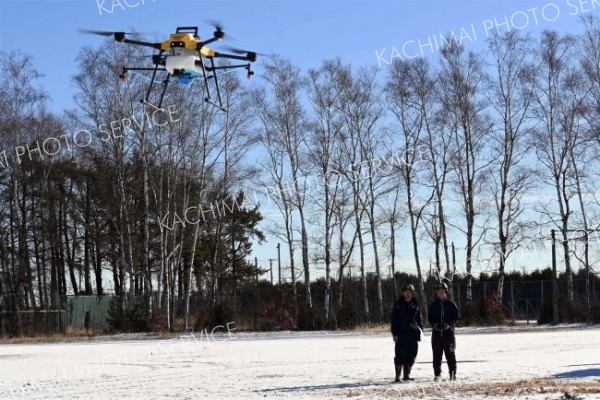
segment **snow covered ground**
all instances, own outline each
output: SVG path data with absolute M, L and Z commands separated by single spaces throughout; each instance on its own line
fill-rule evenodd
M 468 399 L 600 399 L 600 327 L 564 327 L 560 329 L 473 330 L 459 329 L 457 336 L 458 382 L 432 383 L 430 331 L 422 344 L 413 372 L 416 382 L 393 384 L 393 342 L 389 334 L 331 333 L 324 332 L 310 333 L 283 332 L 262 334 L 228 333 L 213 336 L 199 333 L 167 340 L 95 340 L 67 343 L 37 344 L 12 344 L 0 346 L 0 399 L 20 398 L 53 399 L 57 398 L 106 399 L 129 398 L 147 399 L 170 398 L 185 399 L 212 398 L 273 398 L 332 399 L 349 397 L 359 399 L 383 398 Z

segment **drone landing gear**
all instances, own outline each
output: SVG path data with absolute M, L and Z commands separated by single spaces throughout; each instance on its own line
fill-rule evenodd
M 210 62 L 210 66 L 206 65 L 201 53 L 195 63 L 202 71 L 202 78 L 204 82 L 206 95 L 205 102 L 223 111 L 228 111 L 223 105 L 220 86 L 218 81 L 219 71 L 224 71 L 220 74 L 225 74 L 235 69 L 245 68 L 247 80 L 251 78 L 254 74 L 249 63 L 234 65 L 215 66 L 213 57 L 207 57 Z M 162 80 L 163 87 L 159 98 L 158 107 L 150 103 L 150 96 L 152 92 L 158 71 L 167 71 L 165 67 L 162 63 L 163 59 L 161 54 L 154 56 L 153 60 L 156 64 L 154 68 L 132 68 L 124 67 L 122 73 L 118 75 L 122 82 L 127 82 L 127 71 L 152 71 L 152 76 L 144 98 L 140 102 L 146 105 L 150 105 L 156 109 L 162 109 L 162 105 L 168 84 L 172 77 L 178 78 L 184 87 L 186 83 L 190 83 L 199 78 L 192 77 L 188 82 L 186 79 L 186 69 L 174 69 L 172 74 L 168 73 L 166 79 Z M 208 81 L 214 78 L 214 89 L 216 89 L 216 98 L 211 97 L 211 88 Z
M 208 97 L 204 99 L 206 103 L 207 103 L 225 112 L 227 112 L 227 108 L 224 107 L 212 101 L 212 99 L 208 98 Z
M 140 101 L 142 104 L 149 105 L 156 109 L 162 109 L 162 104 L 171 75 L 170 72 L 167 76 L 166 79 L 162 81 L 163 87 L 159 100 L 158 106 L 154 106 L 150 101 L 150 96 L 156 77 L 157 71 L 167 71 L 160 64 L 156 64 L 156 68 L 132 68 L 124 67 L 121 74 L 119 74 L 119 78 L 122 82 L 126 82 L 127 80 L 128 71 L 151 71 L 153 72 L 145 97 Z

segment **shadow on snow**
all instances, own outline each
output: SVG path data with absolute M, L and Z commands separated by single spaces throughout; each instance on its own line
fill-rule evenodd
M 318 390 L 343 389 L 357 388 L 373 386 L 388 386 L 394 383 L 390 379 L 390 381 L 377 382 L 361 383 L 345 383 L 335 384 L 313 385 L 302 386 L 284 387 L 265 389 L 261 390 L 257 390 L 254 392 L 277 392 L 275 391 L 288 392 Z
M 589 369 L 584 369 L 566 372 L 560 373 L 554 375 L 555 378 L 581 378 L 596 377 L 600 377 L 600 368 L 587 368 Z

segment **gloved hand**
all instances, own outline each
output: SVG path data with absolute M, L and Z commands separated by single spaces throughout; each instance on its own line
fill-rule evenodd
M 393 341 L 396 343 L 398 340 L 398 336 L 393 336 Z
M 440 330 L 440 325 L 438 323 L 434 323 L 433 328 L 435 330 Z
M 444 323 L 443 326 L 443 330 L 447 330 L 450 329 L 450 325 L 446 323 Z

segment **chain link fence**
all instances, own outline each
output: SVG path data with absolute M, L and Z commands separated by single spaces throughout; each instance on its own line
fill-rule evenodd
M 190 297 L 188 329 L 196 331 L 234 321 L 238 330 L 252 330 L 352 328 L 366 321 L 380 321 L 377 303 L 377 292 L 374 278 L 370 277 L 368 284 L 369 316 L 365 318 L 361 283 L 359 279 L 345 281 L 342 306 L 339 310 L 336 306 L 339 293 L 335 284 L 330 293 L 330 313 L 327 319 L 324 312 L 325 283 L 321 280 L 311 284 L 313 307 L 308 316 L 305 303 L 303 285 L 297 285 L 297 299 L 298 309 L 294 309 L 292 285 L 286 284 L 273 286 L 266 281 L 227 292 L 212 300 L 196 292 Z M 20 299 L 0 297 L 0 336 L 5 337 L 24 335 L 28 336 L 60 333 L 75 334 L 87 331 L 98 333 L 121 331 L 185 331 L 185 299 L 164 294 L 160 302 L 157 294 L 150 296 L 116 296 L 112 295 L 94 296 L 61 296 L 53 302 L 56 306 L 31 309 L 19 309 Z M 538 280 L 534 281 L 505 281 L 502 307 L 503 318 L 510 320 L 537 323 L 549 303 L 552 293 L 552 280 Z M 474 307 L 483 310 L 497 290 L 497 281 L 473 281 L 472 286 L 472 301 L 467 303 L 467 282 L 455 281 L 452 286 L 452 298 L 457 303 L 462 315 L 468 317 Z M 389 315 L 395 294 L 393 279 L 383 280 L 384 320 Z M 587 304 L 586 280 L 576 278 L 573 282 L 576 302 Z M 590 303 L 596 312 L 600 304 L 600 286 L 597 279 L 590 279 Z M 426 285 L 427 301 L 431 302 L 435 295 L 434 282 L 428 281 Z M 562 298 L 566 292 L 566 283 L 559 279 L 559 292 Z M 564 308 L 564 304 L 559 304 L 559 309 Z M 486 311 L 474 311 L 481 314 Z

